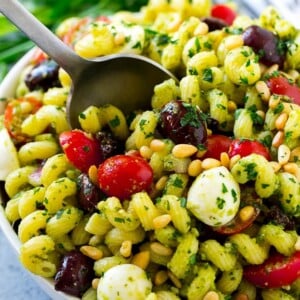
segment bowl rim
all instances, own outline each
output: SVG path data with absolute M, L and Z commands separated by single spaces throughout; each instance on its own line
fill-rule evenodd
M 19 78 L 23 71 L 26 66 L 28 66 L 36 50 L 35 46 L 34 48 L 30 50 L 19 60 L 13 66 L 0 84 L 0 99 L 6 98 L 13 97 L 16 89 L 19 82 Z M 5 215 L 4 207 L 2 205 L 2 198 L 0 194 L 0 229 L 3 233 L 6 239 L 10 244 L 17 255 L 19 255 L 21 243 L 18 238 L 16 233 L 7 219 Z M 28 272 L 30 275 L 46 294 L 52 298 L 50 299 L 63 300 L 75 300 L 80 298 L 71 296 L 59 291 L 56 291 L 53 284 L 53 280 L 44 278 L 40 276 L 33 274 L 24 267 L 22 266 L 24 270 Z M 5 105 L 5 101 L 0 101 L 0 115 L 4 112 Z

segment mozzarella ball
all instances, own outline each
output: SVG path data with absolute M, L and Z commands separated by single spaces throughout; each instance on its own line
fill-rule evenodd
M 240 187 L 226 167 L 221 166 L 204 171 L 194 180 L 188 192 L 187 199 L 187 208 L 202 222 L 210 226 L 219 226 L 224 225 L 231 221 L 234 218 L 238 211 L 240 203 Z
M 138 266 L 131 264 L 121 264 L 113 267 L 104 273 L 103 277 L 100 280 L 97 290 L 97 300 L 119 300 L 123 299 L 138 300 L 143 300 L 151 293 L 152 287 L 152 282 L 148 278 L 146 272 Z

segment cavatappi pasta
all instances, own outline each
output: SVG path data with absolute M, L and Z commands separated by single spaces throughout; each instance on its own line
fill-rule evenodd
M 210 17 L 211 5 L 209 0 L 176 1 L 151 0 L 139 13 L 122 12 L 110 17 L 68 19 L 59 26 L 56 33 L 82 56 L 88 58 L 115 53 L 134 53 L 147 56 L 160 63 L 178 77 L 179 82 L 170 79 L 155 86 L 150 109 L 126 115 L 118 108 L 110 104 L 101 107 L 89 106 L 78 116 L 80 129 L 92 137 L 106 130 L 121 146 L 123 154 L 141 156 L 153 170 L 153 181 L 150 189 L 137 192 L 124 199 L 101 192 L 97 182 L 97 166 L 91 165 L 85 175 L 73 165 L 59 142 L 59 134 L 71 130 L 67 121 L 65 106 L 71 84 L 70 77 L 61 69 L 57 70 L 57 85 L 44 88 L 42 84 L 31 90 L 26 83 L 26 77 L 38 63 L 34 60 L 21 75 L 14 99 L 7 99 L 7 108 L 1 122 L 1 130 L 8 130 L 19 160 L 4 179 L 8 200 L 3 202 L 6 217 L 16 230 L 21 243 L 20 260 L 29 271 L 40 276 L 57 279 L 61 260 L 68 253 L 76 250 L 92 261 L 93 279 L 75 295 L 87 300 L 125 299 L 150 300 L 168 299 L 209 300 L 300 299 L 300 275 L 288 284 L 257 286 L 245 277 L 246 267 L 264 264 L 276 252 L 289 260 L 300 251 L 299 225 L 300 207 L 300 105 L 293 97 L 300 99 L 300 32 L 272 8 L 268 8 L 256 19 L 238 15 L 231 24 L 218 23 Z M 216 135 L 240 141 L 258 142 L 268 150 L 269 158 L 258 152 L 230 156 L 228 150 L 220 152 L 217 157 L 209 155 L 209 145 L 205 141 L 196 145 L 188 141 L 181 143 L 160 132 L 161 112 L 167 104 L 180 99 L 189 113 L 180 122 L 180 126 L 195 126 L 195 111 L 200 112 L 207 140 Z M 276 38 L 276 53 L 282 57 L 284 63 L 262 60 L 269 54 L 248 44 L 244 35 L 245 31 L 257 27 L 267 31 Z M 81 194 L 89 195 L 89 190 L 82 191 L 79 180 L 84 175 L 88 188 L 95 188 L 99 191 L 97 205 L 91 209 L 85 209 L 80 201 Z M 282 80 L 298 94 L 274 92 L 270 83 L 273 78 Z

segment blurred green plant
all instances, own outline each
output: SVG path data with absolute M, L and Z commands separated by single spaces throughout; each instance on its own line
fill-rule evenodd
M 30 11 L 44 24 L 51 29 L 53 29 L 63 20 L 72 16 L 89 16 L 108 15 L 120 10 L 138 11 L 140 7 L 147 4 L 148 0 L 75 0 L 20 0 L 25 7 Z M 11 66 L 34 45 L 33 42 L 29 41 L 11 22 L 7 20 L 4 16 L 0 15 L 0 83 Z

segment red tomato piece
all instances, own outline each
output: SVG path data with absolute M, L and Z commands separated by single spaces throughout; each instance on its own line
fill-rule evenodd
M 211 16 L 222 20 L 229 25 L 233 25 L 232 24 L 237 15 L 235 11 L 227 5 L 223 4 L 214 4 L 211 11 Z
M 44 51 L 39 48 L 37 48 L 34 53 L 32 60 L 32 62 L 35 66 L 36 65 L 42 62 L 48 58 L 48 56 Z
M 100 147 L 99 142 L 90 135 L 81 130 L 75 129 L 73 130 L 64 132 L 60 134 L 59 139 L 60 144 L 69 161 L 77 168 L 82 172 L 87 173 L 90 166 L 94 165 L 98 166 L 103 160 Z
M 232 140 L 232 139 L 227 136 L 219 134 L 213 134 L 209 136 L 208 135 L 206 142 L 205 141 L 205 146 L 207 150 L 203 157 L 204 158 L 214 158 L 219 160 L 220 159 L 220 155 L 223 151 L 227 153 L 231 144 Z
M 41 107 L 42 103 L 38 100 L 32 97 L 27 97 L 25 98 L 21 98 L 10 100 L 7 104 L 4 114 L 4 126 L 8 131 L 10 135 L 15 141 L 17 143 L 21 143 L 25 142 L 30 139 L 22 133 L 21 129 L 21 125 L 23 121 L 29 114 L 33 114 Z M 22 106 L 27 105 L 29 104 L 29 109 L 26 108 L 26 110 L 22 109 Z
M 275 253 L 268 258 L 263 264 L 259 265 L 252 265 L 244 267 L 244 278 L 251 283 L 258 287 L 265 288 L 279 288 L 283 286 L 287 286 L 293 283 L 296 279 L 300 277 L 300 251 L 298 251 L 289 257 L 284 256 L 278 253 Z
M 270 154 L 268 148 L 258 141 L 245 139 L 236 139 L 232 141 L 232 142 L 229 149 L 228 154 L 230 158 L 236 155 L 241 155 L 239 156 L 244 157 L 254 153 L 257 154 L 264 156 L 267 160 L 271 160 Z
M 270 78 L 267 82 L 268 87 L 269 87 L 272 94 L 285 95 L 289 97 L 296 104 L 300 105 L 300 88 L 296 85 L 289 82 L 287 78 L 280 76 L 278 77 L 274 77 Z
M 124 155 L 116 155 L 107 159 L 99 166 L 98 171 L 98 177 L 99 185 L 103 192 L 109 196 L 113 196 L 117 197 L 121 199 L 125 199 L 129 197 L 133 194 L 145 190 L 149 189 L 152 183 L 153 179 L 153 171 L 151 167 L 145 159 L 136 156 Z

